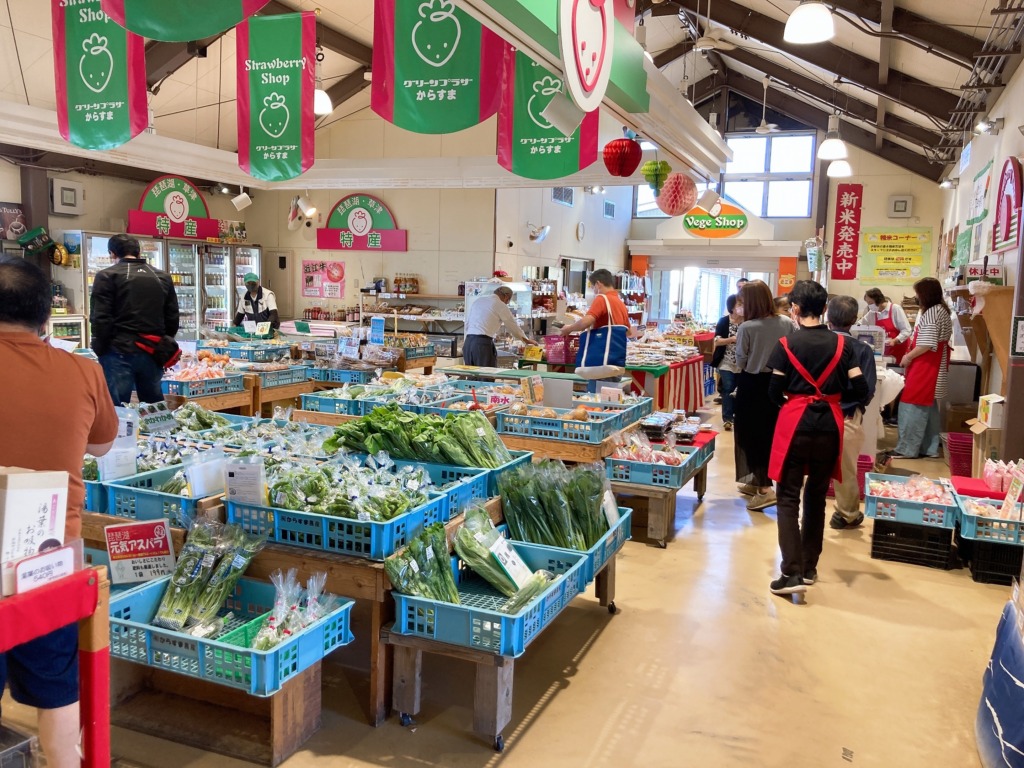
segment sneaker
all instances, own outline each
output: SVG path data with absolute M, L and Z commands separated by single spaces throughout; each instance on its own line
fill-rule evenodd
M 860 512 L 854 520 L 847 520 L 840 512 L 836 511 L 830 519 L 830 527 L 834 529 L 840 530 L 858 527 L 864 522 L 864 514 Z
M 750 484 L 742 484 L 738 486 L 739 493 L 744 495 L 753 496 L 759 493 L 759 489 L 757 487 Z
M 807 591 L 807 586 L 801 576 L 797 575 L 788 576 L 784 574 L 770 583 L 770 592 L 777 595 L 788 595 L 798 593 L 803 593 Z
M 723 424 L 723 429 L 726 431 L 732 431 L 733 427 L 733 422 L 731 421 L 724 421 Z
M 804 572 L 803 579 L 803 583 L 808 586 L 816 583 L 818 575 L 816 569 L 809 569 Z
M 775 490 L 770 490 L 766 493 L 758 493 L 752 496 L 747 505 L 747 509 L 751 511 L 756 511 L 763 510 L 776 505 L 777 501 Z

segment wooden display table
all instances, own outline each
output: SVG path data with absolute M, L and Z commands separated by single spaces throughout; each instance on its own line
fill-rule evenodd
M 498 436 L 509 450 L 530 451 L 534 453 L 534 460 L 549 459 L 580 463 L 599 462 L 612 455 L 616 447 L 611 436 L 600 443 L 589 443 L 537 438 L 523 437 L 499 433 Z
M 437 363 L 437 356 L 415 358 L 407 361 L 404 355 L 398 360 L 397 371 L 403 372 L 422 369 L 426 375 L 431 375 Z
M 223 394 L 192 398 L 175 395 L 165 395 L 164 399 L 169 409 L 174 410 L 187 402 L 193 402 L 210 411 L 237 411 L 240 415 L 251 416 L 255 414 L 258 409 L 254 391 L 259 382 L 258 376 L 246 375 L 243 377 L 244 387 L 242 391 Z
M 299 407 L 302 395 L 312 393 L 319 382 L 309 380 L 280 386 L 268 387 L 263 387 L 258 375 L 246 374 L 246 379 L 255 378 L 252 391 L 255 412 L 267 417 L 272 416 L 275 404 L 283 403 L 291 407 Z
M 330 426 L 335 426 L 352 421 L 357 420 L 362 417 L 353 415 L 325 413 L 314 411 L 296 410 L 292 412 L 292 421 L 299 422 Z

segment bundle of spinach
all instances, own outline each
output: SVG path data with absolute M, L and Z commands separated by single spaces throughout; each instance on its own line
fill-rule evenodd
M 417 596 L 450 603 L 459 604 L 460 600 L 451 569 L 447 540 L 444 525 L 435 522 L 409 542 L 409 546 L 384 560 L 385 570 L 395 590 L 402 594 Z

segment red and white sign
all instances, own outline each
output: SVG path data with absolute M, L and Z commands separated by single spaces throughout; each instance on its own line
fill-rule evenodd
M 858 262 L 861 227 L 861 218 L 863 191 L 863 184 L 842 183 L 837 186 L 836 215 L 833 230 L 834 243 L 831 270 L 831 280 L 855 280 L 858 273 Z
M 170 574 L 174 568 L 175 561 L 168 523 L 164 520 L 152 520 L 106 526 L 105 533 L 112 583 L 119 584 L 146 581 Z
M 992 250 L 996 253 L 1016 247 L 1022 199 L 1022 172 L 1020 160 L 1011 156 L 1005 161 L 999 181 L 997 197 L 995 203 L 995 218 L 992 234 Z
M 565 79 L 570 96 L 576 105 L 585 112 L 591 112 L 599 107 L 604 98 L 611 75 L 614 44 L 615 10 L 613 0 L 560 0 L 558 12 L 558 34 L 561 57 L 564 65 Z
M 15 566 L 16 587 L 15 594 L 21 594 L 70 575 L 75 571 L 75 549 L 71 545 L 58 548 L 49 550 L 41 554 L 18 561 Z

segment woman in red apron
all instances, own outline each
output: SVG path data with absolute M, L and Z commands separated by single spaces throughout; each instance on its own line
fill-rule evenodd
M 768 475 L 776 481 L 779 543 L 782 555 L 782 575 L 769 585 L 772 593 L 785 595 L 804 591 L 817 580 L 817 564 L 821 553 L 825 519 L 826 494 L 830 480 L 841 479 L 843 420 L 840 401 L 867 401 L 868 386 L 859 368 L 853 348 L 821 322 L 828 298 L 826 290 L 814 281 L 798 281 L 790 295 L 794 317 L 801 325 L 799 332 L 781 340 L 769 360 L 773 372 L 770 390 L 772 400 L 782 406 L 775 430 Z M 801 521 L 801 490 L 803 494 Z
M 946 396 L 952 320 L 950 312 L 945 302 L 941 283 L 934 278 L 924 278 L 914 285 L 920 309 L 916 325 L 910 341 L 910 347 L 903 359 L 905 374 L 905 386 L 902 392 L 899 414 L 899 440 L 893 458 L 904 459 L 938 456 L 940 427 L 938 401 Z
M 870 289 L 863 298 L 868 305 L 868 314 L 864 317 L 865 324 L 882 328 L 885 332 L 887 340 L 886 345 L 886 353 L 895 359 L 896 365 L 900 366 L 909 346 L 910 324 L 902 307 L 891 302 L 878 288 Z

